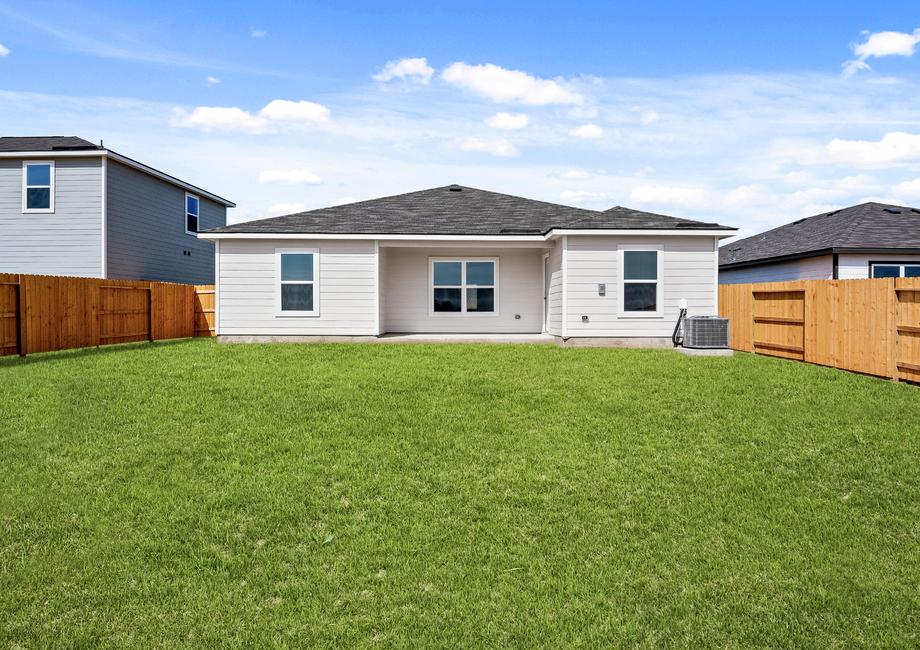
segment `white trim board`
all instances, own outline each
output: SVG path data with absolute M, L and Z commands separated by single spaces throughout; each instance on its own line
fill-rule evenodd
M 567 235 L 592 236 L 697 236 L 725 238 L 734 236 L 734 232 L 703 230 L 636 230 L 625 229 L 621 230 L 599 230 L 587 231 L 553 230 L 544 235 L 523 235 L 513 236 L 491 235 L 448 235 L 426 234 L 402 234 L 310 233 L 199 233 L 199 238 L 208 240 L 229 239 L 259 239 L 296 240 L 300 239 L 377 240 L 381 241 L 394 240 L 433 242 L 544 242 Z

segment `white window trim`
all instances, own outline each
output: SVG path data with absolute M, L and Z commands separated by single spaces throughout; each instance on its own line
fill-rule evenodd
M 869 277 L 871 279 L 875 278 L 874 273 L 875 267 L 882 266 L 890 266 L 899 268 L 899 278 L 905 278 L 905 266 L 916 266 L 920 267 L 920 260 L 914 262 L 900 262 L 896 261 L 888 262 L 881 261 L 877 262 L 873 262 L 870 264 Z
M 630 319 L 639 318 L 663 318 L 663 297 L 664 281 L 663 276 L 664 246 L 660 244 L 619 244 L 617 252 L 618 299 L 618 318 L 626 318 Z M 656 311 L 625 311 L 625 284 L 636 283 L 649 283 L 651 280 L 625 280 L 625 272 L 624 255 L 625 251 L 644 251 L 657 253 L 656 305 Z
M 27 214 L 49 214 L 55 212 L 55 190 L 56 172 L 54 160 L 24 160 L 22 164 L 22 213 Z M 49 208 L 31 209 L 27 207 L 27 188 L 28 190 L 27 178 L 28 166 L 50 165 L 50 195 Z M 47 187 L 43 185 L 31 186 L 34 187 Z
M 428 309 L 429 317 L 438 318 L 489 318 L 499 316 L 499 284 L 500 280 L 499 271 L 499 257 L 472 257 L 460 256 L 458 257 L 429 257 L 428 293 Z M 466 281 L 466 262 L 492 262 L 494 266 L 493 288 L 494 292 L 494 312 L 467 312 Z M 461 312 L 434 312 L 434 274 L 433 270 L 435 262 L 462 262 L 461 286 Z M 488 288 L 490 285 L 473 285 Z
M 276 260 L 276 316 L 285 318 L 316 317 L 320 316 L 320 293 L 319 262 L 320 250 L 316 248 L 275 248 Z M 282 311 L 281 288 L 285 284 L 313 284 L 314 309 L 310 311 Z M 281 262 L 283 254 L 313 254 L 313 281 L 282 281 L 281 276 Z
M 198 233 L 201 229 L 200 219 L 201 221 L 201 200 L 199 196 L 190 192 L 186 192 L 185 195 L 183 207 L 183 218 L 184 224 L 183 224 L 186 234 L 194 236 L 197 238 Z M 198 227 L 198 231 L 192 231 L 188 230 L 188 215 L 190 214 L 188 211 L 188 198 L 191 197 L 197 199 L 198 213 L 196 216 Z

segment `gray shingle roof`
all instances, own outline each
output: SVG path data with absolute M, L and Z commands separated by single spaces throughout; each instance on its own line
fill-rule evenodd
M 91 149 L 98 150 L 100 147 L 84 139 L 74 136 L 51 136 L 17 137 L 0 137 L 0 151 L 6 152 L 29 151 L 47 151 L 85 149 Z
M 776 258 L 825 253 L 830 250 L 920 249 L 920 209 L 894 205 L 870 202 L 805 218 L 760 234 L 730 243 L 720 248 L 720 266 L 742 265 L 760 263 Z
M 544 234 L 554 228 L 575 228 L 592 229 L 605 228 L 658 229 L 685 227 L 732 229 L 617 207 L 604 212 L 566 206 L 456 185 L 441 187 L 232 225 L 208 231 L 209 233 L 320 234 L 419 234 L 442 235 L 505 235 Z

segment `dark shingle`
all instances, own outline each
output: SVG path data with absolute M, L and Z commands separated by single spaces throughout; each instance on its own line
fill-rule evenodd
M 834 249 L 891 249 L 920 248 L 920 211 L 914 208 L 871 202 L 805 218 L 753 236 L 727 244 L 720 249 L 720 266 L 747 264 L 767 261 L 773 258 L 792 256 L 804 256 L 810 253 L 816 254 Z
M 0 151 L 7 152 L 30 151 L 49 151 L 90 149 L 97 151 L 100 147 L 84 139 L 74 136 L 51 136 L 17 137 L 0 137 Z
M 636 211 L 618 207 L 604 212 L 566 206 L 456 185 L 447 186 L 277 217 L 241 223 L 209 231 L 213 233 L 328 234 L 415 234 L 438 235 L 504 235 L 543 234 L 554 228 L 596 229 L 601 228 L 660 229 L 691 226 L 731 230 L 730 228 Z

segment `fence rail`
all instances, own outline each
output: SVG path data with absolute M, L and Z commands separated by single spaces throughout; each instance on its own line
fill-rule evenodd
M 733 349 L 803 361 L 898 380 L 920 382 L 920 278 L 886 278 L 886 279 L 793 281 L 774 283 L 719 285 L 719 315 L 730 319 L 730 345 Z
M 0 274 L 0 356 L 42 352 L 138 341 L 149 341 L 197 336 L 213 336 L 214 288 L 210 285 L 185 285 L 173 283 L 12 274 Z

